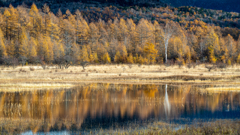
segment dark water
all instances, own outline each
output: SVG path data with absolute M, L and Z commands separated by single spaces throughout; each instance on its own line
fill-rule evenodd
M 211 86 L 199 86 L 183 85 L 179 86 L 163 85 L 129 85 L 107 84 L 89 84 L 69 89 L 49 90 L 45 90 L 30 92 L 20 92 L 10 93 L 4 92 L 0 93 L 0 121 L 1 133 L 22 133 L 27 134 L 38 133 L 67 134 L 70 132 L 90 130 L 98 128 L 105 129 L 112 128 L 126 128 L 132 125 L 142 125 L 156 121 L 164 121 L 170 123 L 191 124 L 195 121 L 205 121 L 219 119 L 240 119 L 240 93 L 236 92 L 222 92 L 218 93 L 210 92 L 204 92 L 200 90 Z

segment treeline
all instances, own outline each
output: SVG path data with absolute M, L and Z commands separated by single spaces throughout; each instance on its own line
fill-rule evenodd
M 50 12 L 49 7 L 45 4 L 41 13 L 34 3 L 30 10 L 20 6 L 16 8 L 10 6 L 4 10 L 4 14 L 0 14 L 0 64 L 9 65 L 32 63 L 67 65 L 78 64 L 82 62 L 97 63 L 131 63 L 148 64 L 163 63 L 170 59 L 171 61 L 184 64 L 198 61 L 215 63 L 220 62 L 231 64 L 240 62 L 240 53 L 239 49 L 240 43 L 240 37 L 237 41 L 229 34 L 223 38 L 220 26 L 208 25 L 204 22 L 195 20 L 196 26 L 189 29 L 175 22 L 166 19 L 161 22 L 154 21 L 152 22 L 142 18 L 137 24 L 131 19 L 116 18 L 107 22 L 100 19 L 96 22 L 89 23 L 84 19 L 79 10 L 72 14 L 68 9 L 64 15 L 60 10 L 56 15 Z

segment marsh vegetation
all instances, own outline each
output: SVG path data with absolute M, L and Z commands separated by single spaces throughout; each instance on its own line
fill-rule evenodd
M 7 67 L 2 66 L 0 73 L 0 83 L 36 83 L 34 82 L 42 83 L 74 83 L 86 81 L 105 82 L 114 82 L 137 83 L 159 83 L 163 82 L 172 83 L 178 83 L 182 82 L 189 83 L 207 83 L 232 84 L 238 84 L 240 76 L 240 67 L 237 65 L 231 66 L 224 69 L 218 68 L 217 67 L 210 71 L 206 68 L 207 64 L 203 64 L 197 65 L 193 67 L 184 66 L 172 65 L 169 66 L 165 65 L 147 65 L 125 64 L 115 64 L 111 65 L 89 65 L 83 68 L 82 66 L 73 66 L 66 69 L 59 69 L 57 65 L 47 66 L 44 68 L 40 66 L 19 66 L 15 68 Z

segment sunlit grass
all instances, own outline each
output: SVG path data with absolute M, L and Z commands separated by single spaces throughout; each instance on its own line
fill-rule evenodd
M 214 92 L 215 90 L 215 92 L 228 91 L 239 91 L 240 93 L 240 87 L 209 87 L 201 90 L 205 90 Z
M 11 83 L 7 83 L 5 84 L 0 84 L 0 91 L 8 91 L 6 92 L 13 91 L 18 91 L 31 90 L 46 89 L 63 88 L 68 88 L 76 86 L 72 84 L 58 83 L 14 83 L 16 84 Z
M 41 66 L 28 66 L 18 67 L 15 69 L 5 67 L 0 73 L 0 83 L 20 81 L 21 83 L 28 82 L 64 82 L 66 83 L 72 81 L 78 82 L 85 81 L 107 81 L 112 82 L 127 81 L 142 83 L 140 82 L 147 83 L 169 82 L 184 83 L 184 82 L 191 83 L 226 83 L 227 80 L 232 83 L 239 82 L 240 78 L 240 73 L 236 70 L 239 66 L 235 68 L 230 67 L 223 71 L 219 70 L 214 70 L 210 72 L 205 68 L 204 64 L 190 69 L 186 67 L 179 68 L 177 65 L 173 66 L 167 67 L 163 65 L 144 65 L 140 66 L 136 65 L 131 65 L 131 69 L 128 65 L 116 65 L 90 65 L 83 71 L 81 66 L 72 66 L 67 69 L 57 69 L 56 66 L 52 66 L 51 68 L 43 70 Z M 36 70 L 29 70 L 33 67 Z M 24 70 L 25 72 L 21 72 Z

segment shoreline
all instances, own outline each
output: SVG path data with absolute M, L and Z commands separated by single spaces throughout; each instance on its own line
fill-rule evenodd
M 216 69 L 210 72 L 206 69 L 204 63 L 194 68 L 181 67 L 175 66 L 166 67 L 163 65 L 141 65 L 143 66 L 134 65 L 128 66 L 130 65 L 92 65 L 85 68 L 85 70 L 80 66 L 73 66 L 68 69 L 58 69 L 52 66 L 51 68 L 43 70 L 41 66 L 19 66 L 14 69 L 10 67 L 1 67 L 0 74 L 0 86 L 4 84 L 33 84 L 37 83 L 52 84 L 71 84 L 76 85 L 80 83 L 103 83 L 126 84 L 158 84 L 187 85 L 210 85 L 214 84 L 219 85 L 240 85 L 240 66 L 235 66 L 229 67 L 224 70 Z

